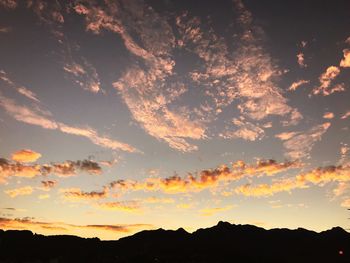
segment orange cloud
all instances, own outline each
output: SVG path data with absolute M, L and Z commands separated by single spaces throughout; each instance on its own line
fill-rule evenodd
M 193 204 L 189 203 L 180 203 L 182 204 L 178 204 L 176 207 L 180 209 L 189 209 L 193 207 Z
M 235 191 L 238 194 L 242 194 L 248 196 L 267 196 L 272 195 L 276 193 L 283 192 L 290 192 L 291 190 L 303 188 L 308 188 L 310 184 L 322 186 L 328 183 L 333 182 L 350 182 L 350 166 L 330 166 L 324 167 L 317 168 L 305 173 L 297 175 L 295 178 L 289 178 L 283 179 L 273 182 L 270 184 L 261 184 L 253 187 L 250 183 L 236 188 Z
M 350 111 L 347 111 L 346 113 L 342 115 L 341 119 L 346 119 L 350 117 Z
M 252 186 L 248 184 L 243 185 L 236 188 L 235 191 L 237 194 L 241 194 L 247 196 L 270 196 L 280 192 L 289 192 L 294 189 L 299 188 L 307 188 L 307 186 L 302 182 L 297 181 L 292 179 L 284 179 L 286 180 L 281 180 L 273 183 L 269 185 L 270 184 L 261 184 L 256 186 Z
M 48 194 L 41 194 L 43 195 L 39 195 L 38 198 L 41 199 L 41 200 L 50 198 L 50 195 Z
M 340 67 L 350 67 L 350 49 L 344 49 L 343 52 L 344 57 L 341 61 L 340 63 Z
M 331 87 L 331 84 L 334 79 L 339 75 L 340 71 L 341 70 L 337 67 L 335 66 L 331 66 L 326 69 L 326 70 L 319 78 L 320 84 L 322 84 L 318 87 L 313 89 L 312 94 L 316 95 L 320 94 L 324 96 L 327 96 L 335 92 L 340 92 L 345 90 L 344 84 L 343 83 L 335 85 L 336 86 Z
M 308 80 L 298 80 L 300 81 L 293 82 L 288 89 L 290 91 L 294 91 L 300 87 L 300 86 L 310 83 L 310 81 Z
M 350 198 L 348 199 L 346 199 L 342 201 L 341 206 L 343 207 L 350 208 Z
M 181 177 L 177 175 L 165 178 L 148 178 L 144 181 L 122 180 L 114 181 L 110 183 L 109 187 L 119 191 L 161 191 L 167 193 L 195 192 L 215 187 L 221 182 L 228 181 L 235 181 L 245 177 L 261 176 L 266 175 L 271 176 L 286 170 L 295 168 L 299 168 L 303 165 L 298 161 L 291 162 L 279 163 L 273 160 L 259 160 L 255 164 L 249 165 L 242 161 L 238 161 L 233 164 L 231 168 L 225 165 L 222 165 L 214 169 L 204 170 L 193 174 L 189 173 L 186 177 Z
M 22 163 L 34 162 L 41 157 L 41 154 L 31 150 L 27 149 L 22 149 L 24 150 L 20 150 L 12 154 L 12 160 L 16 161 L 17 162 L 24 162 Z
M 99 203 L 97 206 L 100 208 L 107 210 L 117 211 L 128 212 L 139 212 L 141 209 L 140 204 L 136 201 L 121 201 L 116 202 L 111 202 Z
M 12 198 L 22 195 L 28 195 L 32 194 L 33 190 L 34 189 L 30 186 L 24 186 L 26 187 L 17 188 L 8 190 L 4 190 L 6 191 L 4 192 Z
M 325 114 L 324 112 L 323 118 L 328 119 L 333 119 L 334 117 L 334 113 L 330 112 L 326 112 Z
M 3 158 L 0 158 L 0 182 L 4 183 L 8 177 L 21 177 L 32 178 L 40 175 L 45 176 L 49 174 L 53 174 L 60 177 L 64 177 L 75 176 L 79 172 L 84 172 L 89 174 L 98 175 L 102 172 L 102 168 L 100 167 L 98 163 L 90 160 L 76 161 L 67 161 L 60 163 L 43 164 L 41 165 L 37 164 L 33 164 L 29 165 L 17 162 L 13 163 Z

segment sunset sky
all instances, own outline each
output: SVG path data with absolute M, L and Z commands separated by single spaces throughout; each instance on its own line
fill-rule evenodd
M 28 229 L 45 235 L 68 234 L 105 239 L 115 239 L 146 229 L 175 229 L 182 227 L 189 231 L 214 225 L 220 220 L 238 224 L 252 224 L 267 228 L 304 228 L 320 231 L 336 226 L 349 228 L 350 182 L 350 1 L 280 1 L 236 0 L 230 1 L 122 0 L 118 1 L 76 0 L 72 1 L 14 0 L 0 0 L 0 229 Z

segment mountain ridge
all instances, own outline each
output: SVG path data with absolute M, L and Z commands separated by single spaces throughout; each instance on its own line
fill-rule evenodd
M 207 228 L 201 228 L 191 233 L 181 228 L 174 230 L 166 230 L 161 228 L 154 230 L 145 230 L 117 240 L 102 241 L 97 238 L 84 238 L 68 235 L 45 236 L 26 230 L 0 230 L 0 262 L 129 262 L 246 262 L 350 262 L 350 234 L 340 227 L 336 227 L 319 233 L 314 231 L 301 228 L 295 229 L 276 228 L 268 230 L 252 225 L 237 225 L 221 221 L 217 225 Z

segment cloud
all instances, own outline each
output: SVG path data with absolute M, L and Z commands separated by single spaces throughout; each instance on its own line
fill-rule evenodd
M 73 201 L 90 200 L 96 200 L 106 198 L 108 195 L 108 190 L 109 189 L 105 188 L 101 191 L 99 191 L 85 192 L 78 188 L 67 188 L 65 189 L 60 189 L 59 191 L 62 193 L 65 200 Z
M 313 89 L 312 94 L 315 95 L 322 94 L 320 95 L 327 96 L 332 94 L 332 93 L 344 91 L 345 90 L 344 83 L 336 84 L 338 85 L 331 86 L 332 81 L 339 75 L 340 71 L 341 70 L 337 67 L 335 66 L 331 66 L 326 69 L 326 70 L 319 78 L 320 83 L 321 85 L 320 86 Z
M 122 150 L 128 152 L 139 152 L 137 149 L 125 143 L 120 142 L 109 138 L 100 136 L 96 131 L 91 128 L 87 127 L 88 128 L 81 128 L 69 126 L 64 124 L 60 123 L 59 130 L 63 132 L 64 133 L 85 137 L 87 138 L 95 144 L 105 148 L 108 148 L 116 150 Z
M 42 194 L 37 197 L 41 200 L 42 200 L 50 198 L 50 195 L 48 194 Z
M 36 161 L 42 156 L 40 153 L 33 151 L 29 149 L 23 149 L 13 153 L 11 157 L 13 161 L 25 163 L 35 162 Z
M 40 166 L 38 165 L 27 165 L 19 163 L 13 163 L 4 158 L 0 158 L 0 183 L 5 183 L 8 177 L 14 176 L 19 177 L 33 178 L 41 173 L 40 170 Z
M 282 133 L 275 136 L 283 141 L 283 145 L 286 150 L 285 156 L 289 158 L 295 159 L 308 158 L 310 157 L 310 152 L 316 142 L 321 140 L 323 134 L 327 131 L 331 124 L 327 121 L 326 123 L 319 125 L 313 127 L 305 132 L 294 132 Z
M 298 53 L 296 57 L 297 57 L 297 61 L 299 66 L 303 68 L 307 67 L 307 64 L 305 62 L 304 55 L 301 51 L 300 53 Z
M 68 61 L 66 63 L 63 68 L 65 72 L 70 74 L 74 81 L 76 83 L 81 87 L 84 89 L 89 91 L 93 93 L 97 93 L 101 91 L 100 85 L 101 86 L 100 80 L 96 70 L 91 63 L 88 62 L 85 58 L 81 58 L 82 61 L 81 64 L 73 60 L 72 56 L 70 54 L 70 59 L 67 58 Z
M 143 181 L 127 180 L 122 180 L 114 181 L 109 184 L 110 188 L 118 191 L 119 194 L 126 191 L 161 191 L 168 194 L 177 193 L 196 192 L 216 187 L 221 182 L 226 182 L 235 181 L 245 177 L 257 177 L 265 175 L 271 176 L 290 169 L 299 168 L 303 165 L 299 162 L 289 162 L 279 163 L 274 160 L 258 160 L 255 164 L 249 165 L 242 161 L 238 161 L 232 164 L 231 168 L 225 165 L 222 165 L 214 169 L 203 170 L 195 173 L 190 173 L 185 177 L 181 177 L 177 175 L 164 178 L 148 178 Z
M 152 196 L 142 200 L 143 203 L 154 204 L 166 204 L 175 203 L 175 200 L 171 198 L 161 198 Z
M 342 201 L 341 206 L 343 207 L 350 208 L 350 198 L 348 199 L 346 199 Z
M 116 150 L 121 150 L 129 152 L 137 152 L 138 150 L 128 144 L 113 140 L 107 137 L 100 136 L 96 131 L 89 127 L 83 128 L 69 126 L 63 123 L 57 122 L 51 119 L 51 117 L 44 115 L 42 110 L 38 109 L 31 109 L 27 107 L 18 105 L 14 101 L 3 96 L 2 96 L 0 92 L 0 104 L 7 112 L 10 115 L 18 121 L 33 125 L 39 126 L 45 129 L 58 130 L 64 133 L 79 136 L 85 137 L 95 144 L 105 148 L 108 148 Z
M 340 159 L 338 163 L 343 165 L 347 163 L 350 163 L 350 161 L 348 153 L 350 152 L 350 148 L 347 143 L 341 143 L 340 152 Z
M 17 162 L 12 162 L 3 158 L 0 158 L 0 182 L 5 183 L 7 178 L 12 177 L 19 177 L 32 178 L 38 176 L 46 176 L 52 174 L 61 177 L 68 177 L 77 175 L 79 172 L 83 172 L 94 175 L 98 175 L 101 174 L 102 170 L 98 163 L 90 160 L 67 161 L 59 163 L 41 164 L 30 164 L 30 165 Z M 50 183 L 47 183 L 47 187 Z
M 19 85 L 9 78 L 9 77 L 5 71 L 1 70 L 0 71 L 0 79 L 6 83 L 9 86 L 14 89 L 19 93 L 24 96 L 35 102 L 40 102 L 35 93 L 26 87 L 22 86 Z
M 334 113 L 330 112 L 326 112 L 325 114 L 324 112 L 323 118 L 326 119 L 333 119 L 334 117 Z
M 33 190 L 34 189 L 30 186 L 24 186 L 26 187 L 17 188 L 3 191 L 12 198 L 23 195 L 28 195 L 32 194 Z
M 275 135 L 275 137 L 283 141 L 288 140 L 294 137 L 294 136 L 298 134 L 298 132 L 285 132 Z
M 344 42 L 347 44 L 350 44 L 350 35 Z
M 6 9 L 14 9 L 16 8 L 18 4 L 16 0 L 0 0 L 0 6 L 4 7 Z
M 79 54 L 80 48 L 79 44 L 71 41 L 66 37 L 63 25 L 65 22 L 64 15 L 68 14 L 71 10 L 71 7 L 74 3 L 69 4 L 63 7 L 61 5 L 58 1 L 37 1 L 29 6 L 33 11 L 40 21 L 42 23 L 48 28 L 52 35 L 57 41 L 59 45 L 59 52 L 57 52 L 60 57 L 59 61 L 62 61 L 62 67 L 66 75 L 75 83 L 82 88 L 93 93 L 104 92 L 101 88 L 99 76 L 95 68 L 86 58 Z
M 343 52 L 344 57 L 340 62 L 340 67 L 350 67 L 350 49 L 344 49 Z
M 216 214 L 217 213 L 230 210 L 234 207 L 231 205 L 229 206 L 222 207 L 208 208 L 202 209 L 199 211 L 202 216 L 212 216 Z
M 96 206 L 98 207 L 105 210 L 117 211 L 128 212 L 139 212 L 141 209 L 140 204 L 136 201 L 120 201 L 116 202 L 110 202 L 100 203 Z
M 320 167 L 312 170 L 308 172 L 299 174 L 293 178 L 288 178 L 282 179 L 275 181 L 270 184 L 262 184 L 255 186 L 250 185 L 252 184 L 246 184 L 238 187 L 234 190 L 237 194 L 241 194 L 247 196 L 270 196 L 280 192 L 290 192 L 291 190 L 298 189 L 306 188 L 310 187 L 310 184 L 321 186 L 331 182 L 337 182 L 342 183 L 350 181 L 350 166 L 343 166 L 334 166 Z
M 42 187 L 40 189 L 45 191 L 49 191 L 57 185 L 57 181 L 49 180 L 45 180 L 47 181 L 41 181 L 41 183 Z
M 107 2 L 103 5 L 98 6 L 90 1 L 84 1 L 74 6 L 75 12 L 85 17 L 86 30 L 98 35 L 105 30 L 118 34 L 121 38 L 125 48 L 134 59 L 135 63 L 124 70 L 121 76 L 113 85 L 129 109 L 133 118 L 149 135 L 167 143 L 170 147 L 183 152 L 198 150 L 193 140 L 202 140 L 208 138 L 208 124 L 216 119 L 221 112 L 235 100 L 239 101 L 238 109 L 244 117 L 257 121 L 261 120 L 271 115 L 284 116 L 290 119 L 292 124 L 297 123 L 302 117 L 298 111 L 289 106 L 282 92 L 278 87 L 277 80 L 283 71 L 278 68 L 271 57 L 262 46 L 259 34 L 255 36 L 251 32 L 260 31 L 252 23 L 251 13 L 247 11 L 241 2 L 236 1 L 236 8 L 239 14 L 239 22 L 244 32 L 239 40 L 239 48 L 233 55 L 228 52 L 229 48 L 224 39 L 216 35 L 213 30 L 207 31 L 202 30 L 199 18 L 188 18 L 188 12 L 176 17 L 176 28 L 171 27 L 166 18 L 159 14 L 142 2 L 133 1 L 127 4 L 121 4 L 117 2 Z M 176 50 L 195 53 L 201 61 L 203 66 L 200 70 L 190 72 L 188 76 L 192 81 L 191 86 L 201 87 L 198 92 L 203 101 L 199 100 L 195 105 L 183 105 L 183 99 L 185 95 L 192 96 L 184 80 L 179 78 L 175 66 L 178 62 L 172 52 Z M 263 134 L 258 125 L 247 120 L 249 128 L 242 128 L 234 134 L 249 140 L 261 138 Z M 215 135 L 225 134 L 221 130 L 212 134 Z M 232 131 L 230 127 L 226 130 Z
M 288 89 L 290 91 L 295 91 L 297 89 L 301 86 L 307 84 L 311 83 L 310 82 L 309 80 L 298 80 L 300 81 L 293 82 Z
M 0 33 L 8 33 L 12 31 L 12 29 L 13 28 L 9 27 L 0 26 Z
M 350 111 L 348 111 L 342 115 L 341 118 L 342 119 L 346 119 L 350 117 Z
M 344 194 L 348 193 L 348 191 L 350 188 L 350 184 L 347 182 L 339 182 L 336 188 L 333 189 L 333 195 L 336 197 L 338 197 Z
M 228 131 L 224 132 L 221 136 L 226 139 L 230 139 L 239 138 L 250 141 L 260 140 L 264 137 L 265 133 L 263 129 L 256 125 L 241 118 L 242 119 L 233 118 L 232 123 L 237 127 L 239 128 L 234 131 Z
M 0 106 L 2 106 L 7 112 L 10 115 L 18 121 L 33 125 L 39 126 L 45 129 L 49 129 L 53 130 L 58 129 L 58 125 L 55 121 L 51 120 L 46 116 L 43 116 L 42 113 L 35 110 L 32 110 L 24 106 L 21 106 L 15 103 L 14 101 L 3 96 L 2 96 L 0 92 Z
M 138 60 L 143 61 L 146 70 L 136 65 L 132 66 L 124 72 L 120 79 L 112 84 L 116 89 L 128 107 L 133 117 L 149 135 L 168 143 L 170 147 L 185 152 L 196 150 L 197 146 L 187 143 L 186 138 L 198 140 L 205 137 L 205 130 L 199 122 L 191 120 L 187 111 L 171 110 L 168 105 L 178 98 L 187 90 L 182 83 L 165 82 L 172 74 L 175 63 L 172 59 L 170 51 L 174 45 L 174 36 L 171 28 L 165 19 L 140 2 L 133 1 L 133 4 L 124 5 L 124 13 L 117 3 L 109 2 L 104 10 L 101 6 L 95 6 L 88 3 L 76 5 L 74 9 L 78 13 L 85 16 L 87 29 L 98 35 L 103 29 L 119 34 L 123 41 L 126 49 Z M 138 34 L 142 47 L 134 40 L 131 34 Z

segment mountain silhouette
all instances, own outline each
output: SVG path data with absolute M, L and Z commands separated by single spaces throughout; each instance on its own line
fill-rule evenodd
M 101 241 L 97 238 L 82 238 L 68 235 L 52 236 L 46 236 L 34 234 L 30 231 L 0 230 L 0 262 L 50 262 L 54 263 L 65 262 L 116 262 L 125 263 L 140 262 L 144 263 L 155 262 L 179 263 L 184 262 L 202 263 L 211 262 L 236 262 L 240 263 L 261 262 L 275 263 L 280 262 L 326 262 L 330 263 L 345 262 L 350 263 L 350 234 L 339 227 L 319 233 L 300 228 L 295 230 L 283 229 L 276 229 L 266 230 L 262 228 L 250 225 L 236 225 L 225 222 L 220 222 L 215 226 L 190 233 L 181 228 L 177 230 L 166 230 L 162 229 L 142 231 L 131 236 L 114 241 Z

